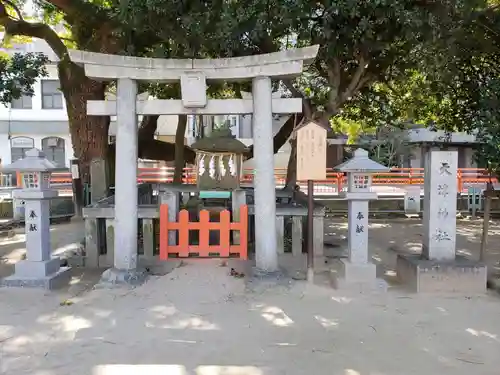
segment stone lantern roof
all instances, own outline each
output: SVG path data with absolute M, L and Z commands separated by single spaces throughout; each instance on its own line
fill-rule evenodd
M 360 148 L 354 151 L 354 157 L 347 161 L 335 167 L 334 169 L 343 172 L 363 172 L 368 173 L 387 172 L 391 169 L 387 167 L 370 159 L 366 150 Z
M 67 169 L 58 167 L 52 162 L 45 158 L 45 154 L 41 151 L 35 148 L 34 148 L 26 152 L 25 157 L 14 162 L 1 168 L 0 167 L 0 171 L 9 173 L 14 172 L 51 172 L 64 171 Z
M 245 144 L 238 140 L 233 137 L 229 129 L 222 129 L 218 130 L 215 130 L 210 136 L 202 138 L 191 145 L 191 149 L 207 152 L 225 152 L 237 154 L 242 154 L 246 152 L 247 148 Z

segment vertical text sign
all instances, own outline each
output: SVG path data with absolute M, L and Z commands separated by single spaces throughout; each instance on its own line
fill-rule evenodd
M 456 232 L 457 192 L 457 175 L 458 153 L 455 151 L 430 151 L 427 156 L 425 168 L 425 183 L 424 192 L 425 196 L 424 205 L 424 214 L 423 254 L 427 259 L 434 260 L 455 260 Z
M 326 179 L 326 143 L 327 131 L 324 127 L 312 121 L 302 126 L 299 127 L 296 132 L 297 150 L 297 180 L 322 180 Z

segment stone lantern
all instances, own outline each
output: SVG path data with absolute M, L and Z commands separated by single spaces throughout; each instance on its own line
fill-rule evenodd
M 343 282 L 362 284 L 369 284 L 376 285 L 376 266 L 368 260 L 368 226 L 369 200 L 377 199 L 377 194 L 370 190 L 372 182 L 372 174 L 379 172 L 388 172 L 390 169 L 370 159 L 366 150 L 362 149 L 357 149 L 354 153 L 354 157 L 334 168 L 334 169 L 347 174 L 348 185 L 347 192 L 339 194 L 348 200 L 348 259 L 341 261 L 339 273 L 337 278 L 337 286 Z
M 244 144 L 233 137 L 229 129 L 222 129 L 218 130 L 214 130 L 210 136 L 203 138 L 196 142 L 191 146 L 196 152 L 196 163 L 197 185 L 200 190 L 234 190 L 239 188 L 242 169 L 243 155 L 247 148 Z
M 15 274 L 2 280 L 2 285 L 9 286 L 38 287 L 53 288 L 55 283 L 68 273 L 69 268 L 61 268 L 59 259 L 51 257 L 50 230 L 50 199 L 57 197 L 58 191 L 50 189 L 50 176 L 52 172 L 64 170 L 55 166 L 52 162 L 46 159 L 44 153 L 35 148 L 26 152 L 26 156 L 1 169 L 4 173 L 19 172 L 21 176 L 22 186 L 17 192 L 17 197 L 25 202 L 26 259 L 15 264 Z

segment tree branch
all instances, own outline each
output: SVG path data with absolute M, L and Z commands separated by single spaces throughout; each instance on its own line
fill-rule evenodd
M 303 94 L 294 87 L 292 81 L 290 80 L 283 80 L 282 82 L 291 93 L 292 93 L 293 97 L 303 98 Z
M 139 126 L 138 137 L 140 139 L 153 139 L 155 133 L 157 129 L 157 124 L 159 117 L 159 115 L 150 115 L 146 116 L 143 116 L 140 127 Z
M 290 137 L 294 129 L 294 125 L 300 123 L 304 117 L 304 113 L 298 113 L 296 116 L 292 115 L 285 123 L 276 134 L 273 139 L 273 152 L 277 153 Z M 253 150 L 253 145 L 251 145 L 248 151 L 245 155 L 245 161 L 254 157 Z M 304 98 L 303 103 L 306 101 Z
M 358 63 L 358 66 L 355 71 L 345 91 L 343 92 L 341 96 L 341 100 L 339 104 L 341 104 L 348 100 L 355 92 L 355 91 L 359 84 L 363 74 L 365 72 L 366 68 L 366 62 L 362 56 L 361 56 Z
M 67 14 L 72 12 L 71 11 L 76 7 L 81 4 L 81 1 L 77 0 L 42 0 L 46 3 L 51 5 L 55 7 L 59 10 Z
M 328 111 L 335 115 L 338 107 L 338 99 L 341 81 L 341 71 L 340 60 L 335 57 L 330 65 L 330 69 L 327 70 L 328 80 L 330 85 L 330 89 L 327 106 Z
M 12 7 L 17 14 L 19 20 L 24 21 L 23 15 L 22 14 L 20 10 L 14 3 L 9 0 L 3 0 L 6 4 Z
M 38 38 L 46 41 L 60 60 L 64 60 L 68 56 L 66 47 L 55 31 L 51 29 L 48 25 L 41 23 L 34 23 L 13 19 L 8 15 L 4 2 L 6 0 L 0 0 L 0 25 L 4 26 L 6 33 L 10 35 L 20 35 Z
M 80 0 L 43 0 L 45 3 L 54 7 L 61 12 L 70 17 L 78 17 L 82 19 L 87 19 L 88 22 L 94 23 L 98 22 L 103 18 L 109 21 L 109 17 L 104 9 L 99 7 L 91 2 Z M 101 15 L 100 19 L 96 19 L 96 15 Z

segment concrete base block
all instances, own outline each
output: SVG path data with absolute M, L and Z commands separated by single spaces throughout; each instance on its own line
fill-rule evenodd
M 99 282 L 95 287 L 96 289 L 105 288 L 130 287 L 136 287 L 142 285 L 146 281 L 148 277 L 148 273 L 144 270 L 140 269 L 126 270 L 120 270 L 115 268 L 111 268 L 104 271 Z
M 11 276 L 5 278 L 0 281 L 0 286 L 11 287 L 19 287 L 42 288 L 50 290 L 59 288 L 64 286 L 68 283 L 71 276 L 70 267 L 62 267 L 56 272 L 47 276 L 35 277 L 22 276 L 16 273 Z M 41 261 L 36 263 L 42 263 Z M 17 266 L 16 269 L 17 272 Z
M 60 267 L 60 258 L 54 258 L 47 261 L 36 261 L 22 260 L 15 264 L 15 275 L 19 277 L 34 278 L 43 278 L 53 274 L 57 273 Z
M 336 260 L 332 265 L 331 274 L 331 280 L 333 288 L 350 290 L 358 292 L 386 292 L 388 286 L 386 280 L 376 278 L 376 265 L 371 263 L 362 264 L 352 263 L 346 259 Z
M 413 292 L 432 293 L 465 293 L 482 294 L 486 292 L 487 284 L 487 267 L 483 264 L 459 256 L 453 261 L 435 261 L 422 259 L 420 255 L 403 255 L 399 254 L 397 260 L 397 275 L 400 282 L 408 286 Z
M 279 267 L 285 270 L 292 278 L 300 280 L 306 279 L 307 265 L 307 254 L 294 255 L 291 253 L 286 253 L 278 256 L 278 261 Z M 330 270 L 331 265 L 327 258 L 323 256 L 319 256 L 314 258 L 313 262 L 314 273 L 322 273 Z
M 252 267 L 248 276 L 245 280 L 247 289 L 253 292 L 262 293 L 267 290 L 272 289 L 285 287 L 287 289 L 294 280 L 288 275 L 287 270 L 280 268 L 276 271 L 270 272 L 262 270 L 256 267 Z

